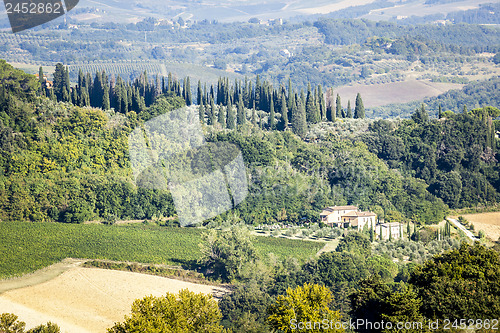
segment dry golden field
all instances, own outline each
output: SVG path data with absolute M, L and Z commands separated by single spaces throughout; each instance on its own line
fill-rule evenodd
M 462 216 L 473 224 L 476 232 L 483 230 L 486 234 L 487 237 L 496 242 L 500 237 L 500 212 L 488 212 L 490 213 L 467 214 Z
M 219 294 L 226 292 L 222 288 L 155 276 L 129 272 L 92 268 L 72 267 L 56 277 L 44 282 L 33 285 L 23 280 L 16 286 L 11 285 L 15 280 L 0 281 L 0 286 L 4 283 L 10 283 L 10 287 L 17 288 L 0 293 L 0 313 L 13 313 L 19 316 L 19 320 L 27 322 L 27 329 L 49 321 L 57 323 L 61 327 L 62 332 L 75 333 L 103 333 L 117 322 L 123 321 L 125 315 L 129 314 L 133 301 L 149 295 L 160 296 L 168 292 L 176 293 L 185 288 L 197 293 L 214 294 Z M 31 278 L 36 277 L 37 273 L 33 273 Z

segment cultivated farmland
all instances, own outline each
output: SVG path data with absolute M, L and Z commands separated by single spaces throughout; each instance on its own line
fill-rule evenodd
M 91 224 L 79 225 L 52 223 L 0 222 L 0 252 L 4 256 L 0 262 L 0 278 L 22 275 L 50 265 L 69 257 L 74 258 L 103 259 L 158 264 L 180 265 L 194 263 L 200 256 L 200 250 L 198 245 L 201 241 L 202 229 L 192 228 L 172 228 L 138 225 L 116 226 L 110 226 Z M 263 255 L 272 252 L 280 258 L 293 257 L 302 260 L 312 257 L 324 246 L 324 242 L 314 242 L 266 237 L 256 237 L 255 244 L 258 252 Z
M 372 85 L 356 84 L 350 86 L 346 86 L 334 89 L 334 93 L 340 95 L 342 100 L 342 104 L 346 106 L 349 99 L 351 102 L 351 107 L 354 107 L 354 104 L 357 92 L 361 94 L 365 107 L 374 107 L 397 103 L 404 103 L 430 97 L 437 96 L 451 89 L 459 89 L 464 86 L 462 84 L 442 83 L 419 80 L 408 80 L 406 81 Z

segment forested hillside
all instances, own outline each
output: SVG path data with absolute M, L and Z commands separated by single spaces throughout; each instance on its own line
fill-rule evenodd
M 316 221 L 322 208 L 335 204 L 355 204 L 374 211 L 381 216 L 388 211 L 399 211 L 405 218 L 423 224 L 440 222 L 448 207 L 460 207 L 498 202 L 499 170 L 496 153 L 498 141 L 494 136 L 494 123 L 490 120 L 499 111 L 494 108 L 474 110 L 466 114 L 444 114 L 442 120 L 430 120 L 425 110 L 418 110 L 412 119 L 401 123 L 386 121 L 373 122 L 364 118 L 361 97 L 352 110 L 344 110 L 318 87 L 300 93 L 291 88 L 274 89 L 266 82 L 230 84 L 222 78 L 218 85 L 206 89 L 200 81 L 198 108 L 209 141 L 229 141 L 237 144 L 242 150 L 250 181 L 250 195 L 235 210 L 249 224 Z M 2 62 L 1 126 L 0 195 L 1 217 L 7 220 L 57 221 L 78 223 L 94 219 L 142 219 L 154 216 L 176 216 L 173 203 L 168 190 L 153 190 L 137 187 L 133 184 L 128 157 L 127 136 L 132 130 L 144 121 L 192 101 L 186 90 L 189 80 L 184 79 L 182 88 L 179 81 L 150 82 L 145 75 L 131 83 L 108 83 L 99 72 L 94 80 L 82 79 L 82 83 L 68 89 L 61 69 L 62 79 L 49 89 L 45 83 Z M 133 103 L 127 103 L 129 97 L 143 100 L 141 110 L 134 110 Z M 107 92 L 112 102 L 106 101 L 102 92 Z M 84 97 L 90 91 L 90 103 Z M 84 106 L 101 106 L 106 110 Z M 137 91 L 129 96 L 125 91 Z
M 471 80 L 483 80 L 499 73 L 492 63 L 492 55 L 486 54 L 500 52 L 499 27 L 471 24 L 456 24 L 436 25 L 434 19 L 426 24 L 410 24 L 404 20 L 393 22 L 377 22 L 364 19 L 341 19 L 319 18 L 312 20 L 259 21 L 223 23 L 212 20 L 199 21 L 171 19 L 147 18 L 135 23 L 91 22 L 68 18 L 64 24 L 50 23 L 46 26 L 16 34 L 0 33 L 0 58 L 22 64 L 29 70 L 33 70 L 32 64 L 41 64 L 48 67 L 62 62 L 69 67 L 71 81 L 75 83 L 79 80 L 79 69 L 92 72 L 93 79 L 95 72 L 105 70 L 109 78 L 120 75 L 126 81 L 134 81 L 146 68 L 149 75 L 165 76 L 170 72 L 178 77 L 190 76 L 193 84 L 197 81 L 216 83 L 218 76 L 230 76 L 232 80 L 244 80 L 245 76 L 255 82 L 256 75 L 276 86 L 287 85 L 288 78 L 296 88 L 306 90 L 308 83 L 312 86 L 337 87 L 356 82 L 364 85 L 404 81 L 410 79 L 426 80 L 433 79 L 448 80 L 460 76 L 461 83 Z M 387 2 L 379 1 L 365 6 L 373 9 L 380 5 L 385 6 Z M 354 12 L 363 9 L 359 6 L 345 9 Z

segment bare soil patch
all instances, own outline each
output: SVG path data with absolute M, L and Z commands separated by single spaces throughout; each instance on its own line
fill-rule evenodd
M 7 312 L 12 312 L 19 316 L 19 319 L 33 326 L 49 321 L 55 322 L 62 328 L 63 332 L 78 333 L 97 333 L 104 332 L 116 322 L 123 321 L 125 315 L 129 314 L 133 301 L 148 295 L 160 296 L 168 292 L 176 293 L 182 289 L 188 289 L 196 293 L 215 294 L 225 293 L 227 290 L 219 287 L 197 284 L 168 278 L 129 272 L 89 268 L 73 267 L 53 279 L 39 284 L 12 290 L 3 293 L 0 298 L 0 313 Z
M 324 247 L 318 251 L 317 256 L 319 256 L 323 253 L 331 252 L 335 251 L 339 243 L 339 239 L 337 239 L 330 241 L 326 242 Z
M 331 4 L 313 7 L 312 5 L 307 8 L 296 10 L 299 12 L 310 15 L 313 14 L 324 14 L 340 10 L 346 8 L 350 7 L 363 5 L 368 4 L 374 2 L 374 0 L 344 0 Z
M 351 107 L 354 109 L 355 102 L 357 93 L 360 93 L 365 107 L 374 107 L 397 103 L 404 103 L 431 97 L 437 96 L 451 89 L 460 89 L 464 86 L 462 84 L 440 83 L 421 80 L 407 80 L 407 81 L 387 83 L 388 84 L 379 84 L 369 85 L 355 84 L 351 86 L 346 86 L 335 89 L 334 94 L 338 93 L 341 97 L 343 106 L 346 106 L 349 99 L 351 102 Z

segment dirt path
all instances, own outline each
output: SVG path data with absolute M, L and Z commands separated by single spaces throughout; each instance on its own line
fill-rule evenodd
M 337 239 L 334 240 L 325 242 L 327 243 L 325 245 L 322 249 L 320 249 L 316 255 L 316 256 L 320 256 L 322 253 L 335 251 L 339 243 L 339 240 Z
M 474 241 L 479 240 L 479 239 L 475 237 L 475 236 L 470 230 L 466 229 L 464 225 L 461 224 L 458 220 L 451 218 L 447 218 L 447 220 L 451 222 L 454 226 L 462 231 L 470 240 L 474 242 Z

